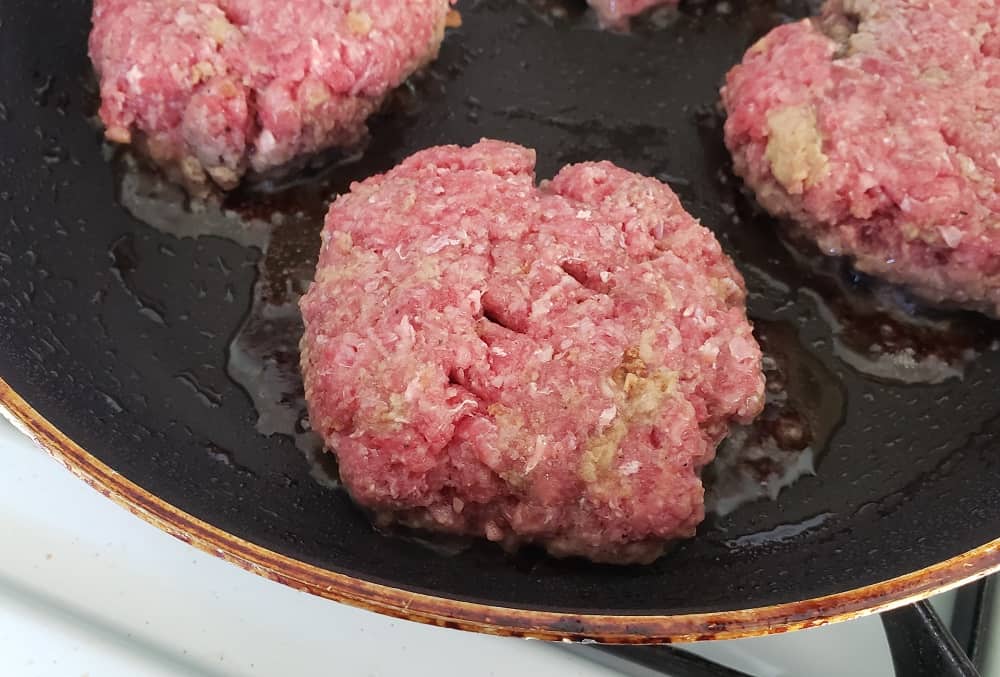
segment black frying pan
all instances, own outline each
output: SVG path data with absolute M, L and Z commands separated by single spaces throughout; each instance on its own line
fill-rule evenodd
M 90 4 L 83 1 L 6 0 L 0 30 L 0 376 L 0 401 L 58 458 L 105 493 L 172 533 L 266 575 L 328 597 L 420 620 L 508 634 L 631 641 L 735 636 L 800 627 L 920 597 L 1000 566 L 1000 462 L 997 444 L 1000 408 L 994 391 L 1000 356 L 989 348 L 998 326 L 975 315 L 926 310 L 836 262 L 822 263 L 779 240 L 775 223 L 756 212 L 730 175 L 715 103 L 721 78 L 749 44 L 778 22 L 809 12 L 798 2 L 695 3 L 639 23 L 631 35 L 597 31 L 582 3 L 460 2 L 464 26 L 448 33 L 439 61 L 398 95 L 372 126 L 372 140 L 362 157 L 331 156 L 293 181 L 259 183 L 192 217 L 181 200 L 126 156 L 106 150 L 93 120 L 94 90 L 86 49 Z M 301 419 L 301 386 L 295 375 L 298 321 L 292 304 L 311 272 L 324 205 L 350 181 L 390 167 L 417 149 L 440 143 L 471 143 L 485 135 L 537 147 L 542 178 L 572 160 L 606 159 L 671 182 L 688 208 L 714 230 L 748 278 L 751 314 L 770 359 L 771 404 L 764 421 L 745 434 L 749 447 L 727 450 L 727 465 L 709 470 L 713 505 L 726 507 L 759 493 L 759 481 L 801 474 L 774 499 L 763 497 L 709 517 L 697 534 L 651 566 L 620 568 L 547 558 L 529 549 L 512 557 L 485 543 L 446 543 L 405 533 L 379 534 L 331 481 L 333 470 L 315 459 L 315 445 Z

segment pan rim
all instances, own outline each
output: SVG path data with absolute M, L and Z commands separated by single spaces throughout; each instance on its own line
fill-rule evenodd
M 747 609 L 672 615 L 610 615 L 554 612 L 496 606 L 414 592 L 337 573 L 264 548 L 218 528 L 162 500 L 109 467 L 58 429 L 0 377 L 0 413 L 69 471 L 121 507 L 177 539 L 253 573 L 301 591 L 358 608 L 416 622 L 488 634 L 545 640 L 586 641 L 619 644 L 665 643 L 731 639 L 780 633 L 849 620 L 913 603 L 1000 570 L 1000 537 L 952 558 L 888 580 L 816 598 Z

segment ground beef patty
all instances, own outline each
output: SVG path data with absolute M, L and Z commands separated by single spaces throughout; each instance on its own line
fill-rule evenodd
M 749 422 L 762 407 L 761 354 L 745 315 L 743 280 L 710 232 L 688 215 L 668 186 L 603 162 L 569 166 L 541 187 L 534 186 L 534 152 L 510 143 L 483 141 L 469 148 L 445 146 L 419 152 L 386 174 L 355 184 L 328 212 L 315 282 L 301 303 L 306 329 L 302 344 L 302 366 L 312 425 L 338 456 L 342 481 L 356 501 L 382 520 L 448 532 L 478 535 L 511 546 L 533 541 L 557 555 L 579 555 L 607 562 L 646 562 L 658 556 L 665 540 L 691 536 L 704 514 L 699 469 L 710 461 L 731 420 Z
M 1000 5 L 992 0 L 913 1 L 909 0 L 830 0 L 818 18 L 778 27 L 749 49 L 742 63 L 730 72 L 721 94 L 728 116 L 724 134 L 737 171 L 756 192 L 760 204 L 776 215 L 793 217 L 826 253 L 850 255 L 860 269 L 909 286 L 934 302 L 947 300 L 1000 313 L 1000 84 Z
M 397 86 L 414 70 L 437 54 L 449 0 L 117 0 L 95 0 L 89 52 L 100 78 L 101 114 L 109 140 L 126 144 L 140 137 L 153 159 L 171 170 L 179 170 L 185 183 L 196 186 L 212 181 L 224 188 L 233 188 L 248 167 L 258 172 L 285 164 L 298 155 L 358 141 L 365 131 L 364 122 L 391 89 Z

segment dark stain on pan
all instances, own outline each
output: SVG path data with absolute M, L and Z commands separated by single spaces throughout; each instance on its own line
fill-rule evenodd
M 679 11 L 654 15 L 629 34 L 597 32 L 578 4 L 564 12 L 513 0 L 460 2 L 464 26 L 448 35 L 440 58 L 372 124 L 372 139 L 359 157 L 337 157 L 285 184 L 258 185 L 226 199 L 213 232 L 204 232 L 211 215 L 199 211 L 199 232 L 160 231 L 125 208 L 122 166 L 104 157 L 99 133 L 88 120 L 94 98 L 85 51 L 88 2 L 14 4 L 5 14 L 0 167 L 0 377 L 93 457 L 61 436 L 5 387 L 2 398 L 69 467 L 109 495 L 172 533 L 263 575 L 311 592 L 425 622 L 536 637 L 632 641 L 730 636 L 800 627 L 920 595 L 996 567 L 1000 496 L 1000 465 L 996 453 L 1000 408 L 993 396 L 1000 357 L 989 349 L 996 323 L 964 314 L 936 312 L 876 294 L 841 271 L 823 271 L 785 245 L 776 223 L 755 210 L 730 174 L 715 107 L 717 88 L 725 71 L 770 25 L 808 13 L 806 3 L 780 2 L 684 3 Z M 778 353 L 797 359 L 801 401 L 789 412 L 778 406 L 764 431 L 786 453 L 816 446 L 814 469 L 777 494 L 708 519 L 697 536 L 649 567 L 616 568 L 540 557 L 507 558 L 482 542 L 446 557 L 409 540 L 380 536 L 343 494 L 315 481 L 317 471 L 296 447 L 309 439 L 296 382 L 288 380 L 254 393 L 263 364 L 280 377 L 294 361 L 295 311 L 271 316 L 262 308 L 291 305 L 310 273 L 323 206 L 354 179 L 385 170 L 416 149 L 439 143 L 471 143 L 487 134 L 538 148 L 540 176 L 549 176 L 566 161 L 605 158 L 672 182 L 687 207 L 716 232 L 747 278 L 752 316 L 774 360 L 773 379 L 792 380 Z M 842 349 L 910 350 L 955 368 L 945 379 L 902 379 L 860 368 Z M 250 353 L 248 372 L 233 366 L 234 345 Z M 258 402 L 266 396 L 281 405 L 270 413 Z M 830 415 L 808 415 L 820 401 Z

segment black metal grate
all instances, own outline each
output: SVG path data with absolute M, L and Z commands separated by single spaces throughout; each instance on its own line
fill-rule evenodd
M 988 577 L 969 584 L 957 591 L 951 622 L 946 626 L 928 602 L 924 601 L 882 613 L 881 619 L 889 646 L 896 677 L 979 677 L 985 661 L 986 645 L 992 620 L 992 603 L 995 578 Z M 600 646 L 587 656 L 609 667 L 627 667 L 630 674 L 654 677 L 755 677 L 672 646 Z

